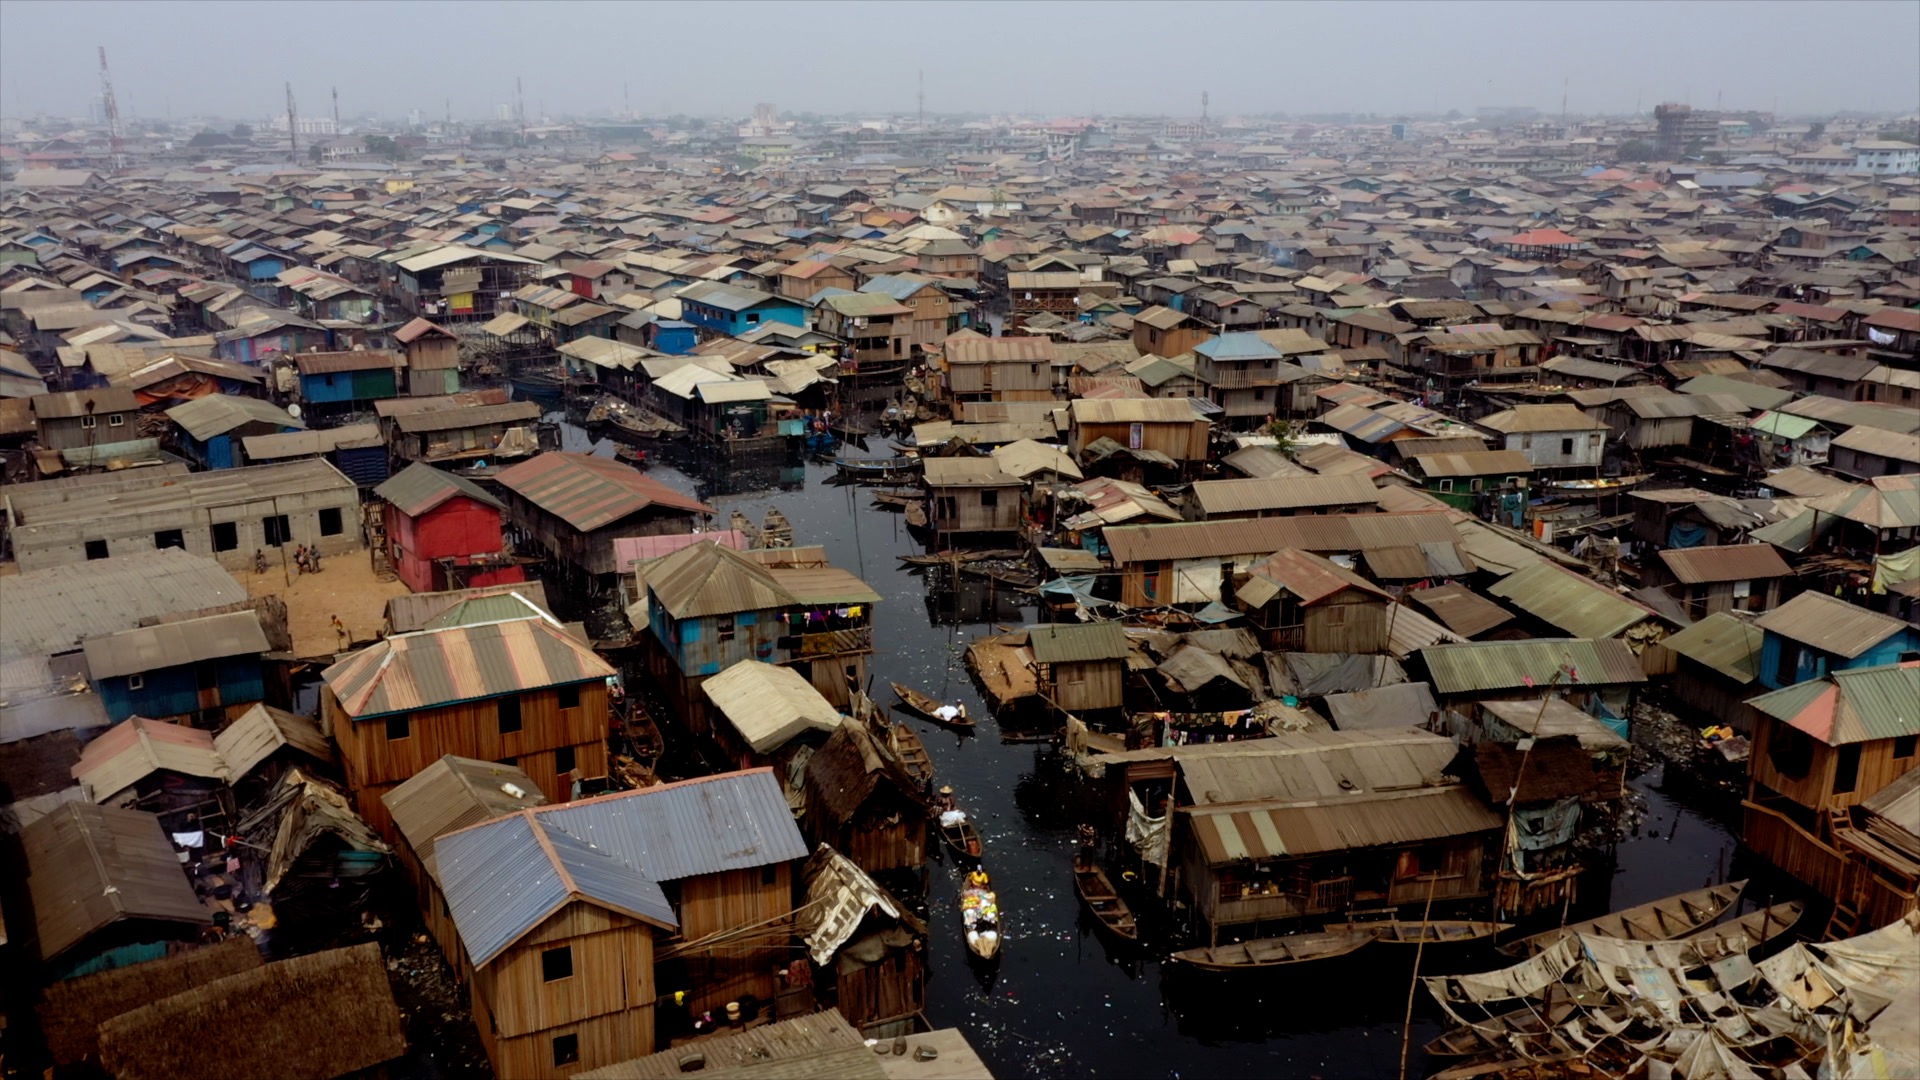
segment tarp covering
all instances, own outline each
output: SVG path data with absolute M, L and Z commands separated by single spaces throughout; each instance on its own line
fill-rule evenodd
M 1884 594 L 1889 588 L 1920 577 L 1920 546 L 1894 554 L 1876 556 L 1871 588 L 1874 594 Z
M 1167 864 L 1168 840 L 1170 815 L 1151 817 L 1136 793 L 1129 791 L 1129 811 L 1126 829 L 1126 839 L 1139 853 L 1146 862 L 1164 869 Z

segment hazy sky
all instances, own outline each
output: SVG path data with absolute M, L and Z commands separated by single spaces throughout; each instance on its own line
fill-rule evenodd
M 343 118 L 368 109 L 440 117 L 449 98 L 456 118 L 489 118 L 523 76 L 528 116 L 618 112 L 625 82 L 636 111 L 744 116 L 756 101 L 818 112 L 912 112 L 918 71 L 924 70 L 928 111 L 1197 114 L 1203 89 L 1217 118 L 1247 111 L 1399 113 L 1525 104 L 1557 113 L 1564 85 L 1571 111 L 1622 112 L 1668 100 L 1790 113 L 1920 109 L 1920 1 L 1898 0 L 1666 3 L 1138 3 L 951 2 L 613 3 L 561 0 L 538 3 L 200 3 L 153 0 L 0 0 L 0 113 L 83 115 L 98 91 L 97 45 L 106 45 L 123 115 L 261 117 L 284 110 L 284 81 L 292 79 L 303 115 L 326 113 L 337 85 Z

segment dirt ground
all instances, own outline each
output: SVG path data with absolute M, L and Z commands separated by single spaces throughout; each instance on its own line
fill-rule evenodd
M 354 645 L 376 640 L 384 618 L 385 605 L 388 598 L 409 592 L 401 581 L 380 582 L 375 578 L 366 552 L 323 559 L 322 570 L 318 575 L 294 574 L 291 562 L 284 570 L 275 562 L 263 576 L 247 570 L 236 573 L 254 596 L 279 595 L 286 600 L 295 656 L 302 658 L 329 657 L 343 649 L 330 621 L 336 613 L 346 625 Z

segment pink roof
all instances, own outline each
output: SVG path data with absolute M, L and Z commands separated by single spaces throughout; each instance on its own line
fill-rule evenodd
M 1543 228 L 1520 233 L 1507 238 L 1503 243 L 1516 246 L 1563 246 L 1578 245 L 1582 241 L 1560 230 L 1552 228 Z
M 636 561 L 664 557 L 699 542 L 710 541 L 735 551 L 745 551 L 748 546 L 745 534 L 738 530 L 727 530 L 685 534 L 614 538 L 612 542 L 616 565 L 624 569 Z

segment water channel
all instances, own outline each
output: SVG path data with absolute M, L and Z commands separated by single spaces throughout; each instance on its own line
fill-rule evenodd
M 977 735 L 960 737 L 915 720 L 943 783 L 950 784 L 980 825 L 1008 936 L 997 972 L 990 980 L 969 969 L 958 930 L 955 869 L 937 862 L 930 873 L 931 955 L 927 1013 L 935 1027 L 959 1026 L 997 1076 L 1199 1077 L 1206 1076 L 1393 1077 L 1400 1075 L 1401 1036 L 1411 973 L 1406 960 L 1316 966 L 1309 973 L 1196 984 L 1163 960 L 1167 945 L 1148 930 L 1138 949 L 1124 953 L 1093 931 L 1080 913 L 1070 872 L 1078 808 L 1087 798 L 1057 750 L 1044 744 L 1003 742 L 993 720 L 983 720 Z M 877 606 L 873 686 L 901 682 L 967 705 L 970 715 L 990 715 L 964 667 L 963 651 L 971 638 L 1035 620 L 1035 611 L 982 581 L 964 580 L 958 595 L 932 595 L 923 571 L 902 564 L 897 556 L 920 552 L 899 514 L 873 507 L 866 489 L 829 483 L 833 469 L 819 462 L 723 474 L 659 462 L 649 470 L 653 478 L 716 505 L 721 523 L 735 509 L 756 523 L 776 507 L 792 521 L 796 545 L 824 544 L 832 564 L 856 572 L 885 599 Z M 1598 874 L 1584 884 L 1577 917 L 1642 902 L 1749 873 L 1723 807 L 1670 791 L 1656 767 L 1631 781 L 1644 816 L 1619 846 L 1611 886 Z M 1407 1076 L 1427 1074 L 1419 1046 L 1441 1032 L 1437 1011 L 1424 992 L 1417 995 Z M 563 424 L 563 448 L 611 455 L 613 446 Z

